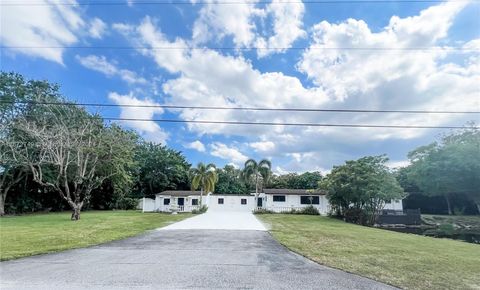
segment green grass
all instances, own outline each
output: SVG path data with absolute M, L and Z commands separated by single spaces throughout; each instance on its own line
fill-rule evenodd
M 275 214 L 257 216 L 271 227 L 271 233 L 278 241 L 290 249 L 311 259 L 321 264 L 351 272 L 402 288 L 411 289 L 480 289 L 480 245 L 446 239 L 439 239 L 410 234 L 399 233 L 378 229 L 349 224 L 342 221 L 326 217 L 298 215 L 285 215 Z
M 33 255 L 89 246 L 137 235 L 148 230 L 164 226 L 191 216 L 190 214 L 180 214 L 176 215 L 153 213 L 144 213 L 133 211 L 90 211 L 82 213 L 79 221 L 70 221 L 70 213 L 53 213 L 6 217 L 0 218 L 0 260 L 6 260 Z

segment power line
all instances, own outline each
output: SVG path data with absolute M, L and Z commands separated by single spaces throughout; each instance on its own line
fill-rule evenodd
M 382 128 L 405 129 L 475 129 L 479 129 L 479 127 L 451 126 L 427 126 L 405 125 L 386 125 L 364 124 L 340 124 L 318 123 L 297 123 L 275 122 L 260 122 L 238 121 L 224 121 L 202 120 L 190 120 L 168 119 L 151 119 L 129 118 L 101 117 L 93 117 L 98 119 L 114 121 L 154 122 L 173 123 L 185 123 L 208 124 L 244 125 L 278 126 L 324 127 L 339 127 L 362 128 Z
M 146 105 L 124 104 L 87 103 L 59 102 L 42 102 L 20 101 L 13 102 L 5 101 L 0 101 L 0 104 L 17 104 L 40 105 L 71 106 L 98 107 L 116 107 L 139 108 L 152 108 L 175 109 L 209 110 L 227 110 L 250 111 L 274 111 L 297 112 L 325 112 L 348 113 L 399 113 L 422 114 L 480 114 L 480 111 L 449 111 L 441 110 L 443 111 L 423 110 L 378 110 L 356 109 L 333 109 L 299 108 L 278 108 L 256 107 L 237 107 L 215 106 L 195 106 L 173 105 Z
M 436 46 L 424 47 L 336 47 L 314 46 L 279 47 L 212 47 L 204 46 L 206 47 L 170 46 L 1 46 L 0 49 L 83 49 L 106 50 L 183 50 L 243 50 L 241 51 L 250 50 L 303 50 L 307 49 L 312 50 L 338 50 L 361 51 L 460 51 L 465 52 L 480 51 L 480 48 L 450 47 L 440 47 Z
M 56 5 L 65 6 L 128 6 L 132 4 L 135 5 L 204 5 L 208 4 L 219 5 L 238 5 L 261 4 L 271 4 L 271 2 L 262 0 L 258 1 L 225 1 L 211 2 L 203 0 L 193 3 L 189 1 L 180 1 L 176 0 L 168 1 L 156 1 L 149 0 L 145 1 L 129 1 L 131 2 L 124 1 L 120 2 L 106 1 L 86 2 L 84 1 L 75 3 L 58 1 L 59 2 L 41 2 L 37 1 L 23 2 L 1 2 L 0 6 L 58 6 Z M 414 3 L 444 3 L 447 1 L 439 0 L 311 0 L 304 1 L 286 0 L 279 3 L 280 4 L 394 4 L 407 3 L 405 4 Z M 479 1 L 461 0 L 453 0 L 449 2 L 477 2 Z

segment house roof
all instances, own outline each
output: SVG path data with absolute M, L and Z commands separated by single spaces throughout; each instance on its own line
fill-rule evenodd
M 326 195 L 325 191 L 316 190 L 298 189 L 264 189 L 264 193 L 267 194 L 276 194 L 295 195 Z
M 182 190 L 168 190 L 155 194 L 157 195 L 176 196 L 195 196 L 200 195 L 200 191 Z M 206 195 L 206 193 L 203 194 Z

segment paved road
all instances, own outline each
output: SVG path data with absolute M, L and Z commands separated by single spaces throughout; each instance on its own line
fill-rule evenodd
M 66 251 L 61 253 L 38 256 L 0 263 L 1 289 L 387 289 L 391 287 L 361 277 L 319 265 L 289 251 L 272 239 L 267 231 L 186 230 L 151 231 L 144 235 L 89 248 Z
M 198 215 L 194 217 L 181 221 L 160 229 L 161 230 L 175 230 L 198 229 L 234 230 L 256 230 L 265 231 L 266 229 L 264 225 L 250 212 L 232 211 L 215 211 L 209 210 L 204 214 Z

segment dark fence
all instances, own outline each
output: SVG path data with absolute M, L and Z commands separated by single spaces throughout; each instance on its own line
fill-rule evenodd
M 419 209 L 413 210 L 409 209 L 404 211 L 396 211 L 386 210 L 382 211 L 382 213 L 378 218 L 377 223 L 383 225 L 391 224 L 414 225 L 420 225 L 422 221 L 421 220 L 421 214 Z

